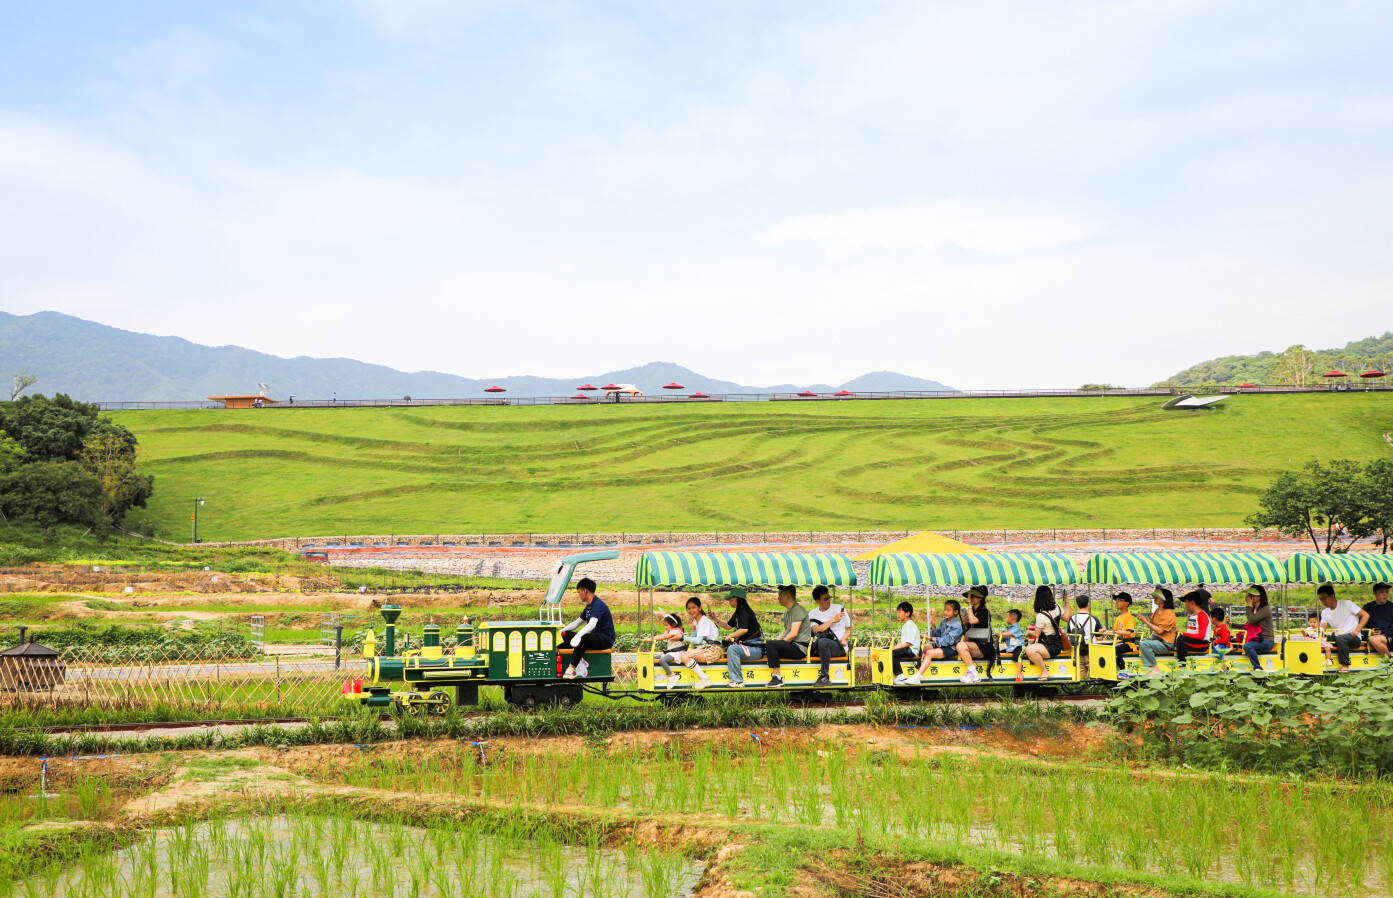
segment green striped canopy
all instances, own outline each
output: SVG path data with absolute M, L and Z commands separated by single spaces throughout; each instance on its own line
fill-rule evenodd
M 771 553 L 646 552 L 642 555 L 637 566 L 635 582 L 640 586 L 745 586 L 749 585 L 854 586 L 857 580 L 850 561 L 846 556 L 831 554 Z
M 1288 582 L 1299 583 L 1328 582 L 1357 583 L 1393 582 L 1393 555 L 1351 554 L 1321 554 L 1299 553 L 1287 559 L 1286 570 Z
M 1088 582 L 1099 584 L 1126 584 L 1130 583 L 1179 584 L 1202 583 L 1206 584 L 1279 583 L 1287 582 L 1282 567 L 1276 559 L 1261 553 L 1103 553 L 1092 556 L 1085 571 Z
M 1080 582 L 1076 564 L 1070 557 L 1060 554 L 994 553 L 940 554 L 888 553 L 875 557 L 871 571 L 872 586 L 940 585 L 1066 585 Z

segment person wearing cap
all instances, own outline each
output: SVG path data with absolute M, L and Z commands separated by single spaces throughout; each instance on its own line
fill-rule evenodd
M 1254 672 L 1263 670 L 1260 655 L 1273 652 L 1275 645 L 1275 629 L 1272 609 L 1269 605 L 1265 586 L 1253 584 L 1248 587 L 1245 597 L 1246 604 L 1243 651 L 1250 663 Z
M 995 659 L 994 642 L 989 610 L 987 606 L 988 590 L 986 586 L 975 585 L 962 595 L 968 600 L 962 614 L 963 636 L 957 647 L 957 657 L 966 664 L 966 671 L 959 681 L 965 684 L 974 684 L 981 680 L 975 664 L 975 659 L 986 659 L 988 674 Z
M 1390 638 L 1393 638 L 1393 602 L 1389 602 L 1390 585 L 1386 583 L 1376 583 L 1373 588 L 1373 601 L 1366 603 L 1362 609 L 1368 616 L 1368 624 L 1370 628 L 1369 645 L 1372 650 L 1385 657 L 1390 656 Z
M 726 652 L 729 686 L 736 688 L 744 687 L 742 663 L 764 657 L 764 642 L 761 625 L 748 603 L 746 590 L 738 588 L 728 592 L 727 599 L 734 611 L 726 626 L 734 628 L 728 637 L 729 643 Z
M 1112 597 L 1118 615 L 1113 622 L 1111 630 L 1101 630 L 1096 632 L 1114 637 L 1115 649 L 1116 669 L 1121 677 L 1125 667 L 1124 655 L 1137 652 L 1136 627 L 1136 620 L 1131 611 L 1133 599 L 1128 592 L 1119 592 Z
M 1211 627 L 1210 615 L 1207 610 L 1207 593 L 1201 590 L 1189 592 L 1181 598 L 1188 613 L 1186 631 L 1177 637 L 1175 644 L 1175 652 L 1178 661 L 1183 664 L 1189 655 L 1207 653 L 1210 647 Z
M 1163 587 L 1157 587 L 1150 596 L 1158 606 L 1151 615 L 1138 615 L 1141 622 L 1151 631 L 1151 635 L 1142 639 L 1139 648 L 1144 668 L 1154 675 L 1157 670 L 1156 655 L 1172 655 L 1178 632 L 1178 623 L 1174 608 L 1174 598 L 1170 590 Z
M 1359 648 L 1362 643 L 1359 633 L 1369 621 L 1370 615 L 1350 600 L 1337 600 L 1333 584 L 1323 583 L 1317 588 L 1317 597 L 1324 610 L 1320 614 L 1321 629 L 1330 629 L 1340 667 L 1339 673 L 1348 673 L 1350 669 L 1350 652 Z

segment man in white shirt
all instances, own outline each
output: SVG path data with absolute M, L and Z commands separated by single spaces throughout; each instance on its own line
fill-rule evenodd
M 1334 645 L 1340 665 L 1340 673 L 1348 673 L 1350 669 L 1350 652 L 1359 648 L 1362 643 L 1359 632 L 1367 623 L 1369 614 L 1352 601 L 1336 599 L 1334 587 L 1329 583 L 1324 583 L 1317 588 L 1317 597 L 1324 609 L 1320 614 L 1321 630 L 1329 628 L 1332 632 L 1331 641 Z
M 845 654 L 845 646 L 849 625 L 849 616 L 840 604 L 831 603 L 829 587 L 820 585 L 813 590 L 813 597 L 818 606 L 808 614 L 815 649 L 821 662 L 820 674 L 815 686 L 831 686 L 829 674 L 832 656 Z

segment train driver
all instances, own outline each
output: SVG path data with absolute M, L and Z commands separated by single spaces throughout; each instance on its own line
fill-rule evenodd
M 583 660 L 586 650 L 602 650 L 611 648 L 615 641 L 615 631 L 612 614 L 608 606 L 595 595 L 596 584 L 591 578 L 585 577 L 576 584 L 576 591 L 583 605 L 580 617 L 566 626 L 561 633 L 563 643 L 568 640 L 572 650 L 570 663 L 563 675 L 563 679 L 585 678 L 588 674 L 588 664 Z

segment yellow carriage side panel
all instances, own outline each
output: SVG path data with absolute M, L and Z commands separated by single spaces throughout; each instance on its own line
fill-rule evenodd
M 1116 651 L 1115 644 L 1095 644 L 1087 645 L 1089 654 L 1090 676 L 1095 679 L 1115 682 L 1118 678 Z
M 1297 674 L 1320 675 L 1323 671 L 1323 654 L 1318 641 L 1302 639 L 1289 639 L 1282 647 L 1283 660 L 1288 672 Z
M 523 637 L 521 632 L 514 630 L 508 636 L 507 674 L 511 678 L 522 678 L 524 668 L 523 645 Z

